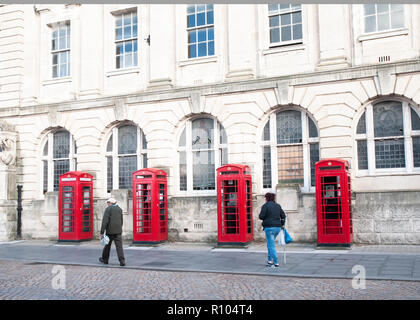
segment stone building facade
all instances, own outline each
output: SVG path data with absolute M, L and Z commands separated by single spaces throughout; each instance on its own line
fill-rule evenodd
M 250 165 L 253 179 L 254 238 L 261 241 L 264 237 L 258 215 L 266 191 L 274 191 L 288 215 L 287 228 L 296 241 L 317 241 L 313 163 L 324 158 L 340 158 L 350 161 L 355 242 L 382 244 L 393 243 L 420 244 L 420 37 L 420 5 L 329 4 L 277 5 L 253 4 L 216 4 L 212 5 L 152 4 L 0 5 L 0 137 L 2 144 L 0 167 L 0 242 L 16 238 L 16 185 L 22 185 L 22 237 L 26 239 L 58 239 L 58 203 L 57 180 L 60 173 L 78 169 L 94 176 L 94 233 L 98 234 L 106 198 L 114 196 L 124 211 L 124 238 L 132 238 L 132 197 L 129 178 L 132 171 L 145 167 L 161 168 L 168 173 L 169 235 L 172 240 L 216 242 L 217 238 L 217 208 L 215 184 L 215 169 L 226 162 Z

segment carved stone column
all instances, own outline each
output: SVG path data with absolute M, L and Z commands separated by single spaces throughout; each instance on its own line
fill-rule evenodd
M 16 235 L 16 231 L 17 227 L 16 223 L 17 219 L 16 200 L 17 196 L 16 185 L 16 146 L 17 134 L 14 130 L 14 128 L 3 121 L 0 121 L 0 241 L 6 241 L 14 239 Z

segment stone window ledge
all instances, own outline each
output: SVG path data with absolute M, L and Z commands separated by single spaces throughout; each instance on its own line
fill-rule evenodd
M 134 68 L 118 69 L 110 71 L 109 70 L 106 74 L 106 77 L 110 77 L 124 75 L 135 73 L 140 73 L 140 68 L 136 67 Z
M 373 174 L 358 172 L 355 174 L 355 178 L 374 177 L 384 177 L 403 176 L 416 176 L 420 175 L 420 169 L 415 168 L 412 172 L 400 171 L 379 172 L 377 170 L 377 172 Z
M 211 63 L 218 62 L 218 57 L 216 56 L 212 56 L 208 57 L 202 57 L 196 58 L 180 61 L 178 62 L 178 66 L 181 67 L 198 64 Z
M 271 47 L 268 49 L 263 50 L 262 53 L 264 55 L 276 54 L 286 52 L 297 51 L 304 50 L 306 49 L 306 45 L 301 42 L 300 42 L 293 44 L 293 43 L 286 45 L 280 45 Z
M 404 28 L 404 29 L 393 30 L 389 30 L 380 32 L 371 33 L 367 34 L 363 34 L 358 37 L 358 41 L 361 42 L 369 40 L 381 39 L 382 38 L 392 37 L 404 35 L 408 35 L 408 28 Z
M 70 77 L 63 77 L 61 78 L 56 78 L 42 81 L 42 84 L 43 86 L 52 85 L 64 83 L 70 83 L 72 82 L 72 78 Z

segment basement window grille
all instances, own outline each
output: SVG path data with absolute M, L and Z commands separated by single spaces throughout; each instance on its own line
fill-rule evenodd
M 390 62 L 390 56 L 380 56 L 378 59 L 379 63 L 386 62 Z
M 197 230 L 203 230 L 203 224 L 201 223 L 194 223 L 194 229 Z

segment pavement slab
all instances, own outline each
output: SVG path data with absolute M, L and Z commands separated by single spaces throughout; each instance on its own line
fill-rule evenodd
M 265 244 L 260 244 L 251 245 L 246 248 L 218 248 L 209 244 L 173 243 L 168 243 L 156 246 L 145 246 L 137 247 L 125 242 L 124 249 L 127 269 L 136 269 L 183 272 L 187 271 L 257 275 L 343 278 L 352 279 L 358 273 L 353 271 L 354 266 L 364 266 L 367 279 L 383 279 L 420 281 L 420 246 L 376 246 L 372 248 L 359 246 L 344 250 L 318 250 L 312 245 L 297 244 L 293 246 L 287 245 L 286 251 L 278 247 L 278 255 L 280 266 L 276 268 L 266 266 L 267 253 Z M 51 241 L 27 241 L 0 242 L 0 260 L 9 260 L 70 265 L 106 267 L 112 268 L 119 267 L 114 245 L 112 248 L 109 265 L 101 265 L 98 260 L 102 251 L 102 247 L 98 241 L 91 241 L 82 243 L 62 244 Z M 287 257 L 284 264 L 284 253 Z

